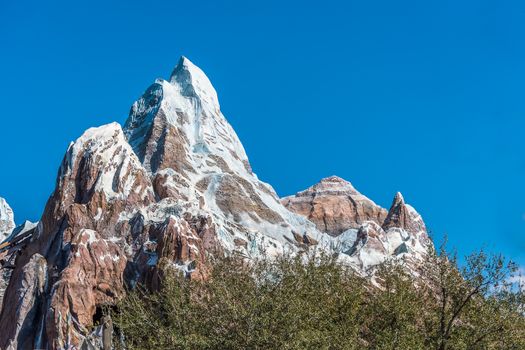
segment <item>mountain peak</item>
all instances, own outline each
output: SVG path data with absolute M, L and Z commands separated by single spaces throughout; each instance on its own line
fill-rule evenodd
M 163 169 L 170 168 L 182 174 L 203 172 L 205 167 L 217 162 L 205 159 L 208 155 L 218 156 L 228 164 L 227 168 L 252 173 L 243 147 L 235 132 L 221 112 L 216 92 L 206 74 L 183 55 L 174 69 L 169 80 L 157 80 L 132 106 L 124 131 L 127 139 L 147 171 L 154 173 Z
M 401 192 L 396 192 L 396 194 L 393 201 L 393 205 L 399 204 L 403 204 L 405 203 L 404 198 Z
M 209 104 L 213 106 L 217 109 L 220 107 L 217 94 L 209 79 L 201 69 L 184 56 L 181 56 L 170 77 L 170 83 L 180 85 L 182 95 L 189 97 L 198 98 L 201 102 Z
M 332 182 L 347 183 L 351 183 L 346 180 L 336 175 L 334 175 L 321 179 L 320 183 L 321 182 Z
M 181 57 L 169 80 L 157 79 L 133 105 L 124 129 L 116 123 L 89 129 L 68 148 L 61 166 L 55 189 L 45 209 L 40 222 L 20 254 L 15 250 L 16 263 L 0 316 L 0 348 L 48 348 L 60 343 L 66 348 L 80 348 L 96 318 L 97 307 L 116 303 L 127 287 L 142 283 L 149 289 L 157 290 L 162 276 L 177 270 L 198 276 L 206 271 L 206 256 L 217 253 L 253 259 L 299 253 L 311 248 L 337 255 L 341 262 L 367 274 L 368 269 L 400 251 L 405 255 L 425 251 L 422 247 L 426 246 L 426 235 L 421 217 L 398 196 L 391 214 L 357 191 L 350 182 L 336 176 L 327 177 L 305 190 L 280 201 L 271 186 L 260 181 L 252 171 L 240 140 L 220 110 L 216 92 L 205 73 L 185 57 Z M 395 228 L 386 233 L 381 227 L 389 214 L 387 228 Z M 12 221 L 11 208 L 6 216 Z M 27 285 L 33 289 L 18 288 Z
M 404 199 L 401 193 L 397 192 L 393 200 L 387 216 L 383 224 L 383 229 L 387 230 L 392 227 L 397 227 L 413 233 L 426 232 L 426 228 L 421 217 L 413 207 L 405 203 Z
M 373 221 L 377 223 L 382 223 L 387 214 L 386 210 L 380 207 L 368 198 L 360 193 L 353 187 L 351 183 L 337 176 L 332 176 L 324 178 L 316 184 L 303 191 L 299 192 L 294 195 L 282 199 L 282 204 L 289 210 L 305 217 L 314 223 L 319 230 L 333 236 L 338 236 L 350 229 L 358 229 L 365 221 Z
M 328 190 L 335 191 L 333 190 L 354 193 L 358 193 L 357 191 L 350 182 L 336 175 L 334 175 L 321 179 L 317 184 L 312 187 L 319 191 L 326 191 Z

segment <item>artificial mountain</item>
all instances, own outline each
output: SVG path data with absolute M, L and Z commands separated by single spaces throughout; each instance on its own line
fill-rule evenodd
M 6 239 L 0 253 L 7 286 L 0 315 L 0 349 L 96 349 L 97 339 L 92 329 L 104 305 L 115 304 L 129 289 L 141 283 L 154 291 L 164 275 L 178 271 L 192 278 L 206 278 L 206 265 L 208 254 L 234 254 L 247 259 L 316 250 L 339 254 L 340 260 L 363 275 L 372 275 L 375 266 L 389 258 L 404 262 L 409 269 L 415 270 L 432 244 L 421 216 L 397 193 L 389 210 L 382 208 L 360 193 L 348 182 L 336 176 L 325 178 L 315 185 L 292 196 L 280 199 L 271 186 L 259 180 L 252 170 L 248 158 L 238 137 L 221 112 L 217 94 L 206 75 L 188 59 L 182 57 L 168 80 L 157 79 L 133 105 L 124 127 L 114 123 L 90 129 L 69 146 L 58 171 L 56 186 L 46 205 L 38 225 L 27 224 L 15 229 L 12 212 L 4 201 L 0 199 L 0 239 Z

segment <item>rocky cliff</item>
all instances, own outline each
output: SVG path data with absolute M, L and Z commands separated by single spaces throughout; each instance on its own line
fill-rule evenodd
M 208 254 L 233 254 L 249 259 L 314 249 L 339 254 L 341 261 L 365 275 L 372 273 L 374 266 L 389 258 L 407 261 L 414 267 L 431 245 L 420 215 L 397 194 L 390 210 L 383 209 L 355 190 L 350 183 L 333 176 L 296 195 L 280 199 L 271 186 L 259 180 L 253 172 L 241 142 L 221 112 L 217 94 L 206 75 L 190 61 L 182 57 L 168 80 L 157 79 L 134 104 L 123 128 L 115 123 L 88 130 L 68 148 L 58 172 L 55 190 L 48 201 L 38 226 L 31 231 L 30 239 L 19 247 L 0 316 L 0 349 L 31 349 L 36 348 L 69 349 L 87 346 L 87 336 L 99 316 L 101 306 L 114 303 L 129 289 L 140 283 L 154 290 L 164 274 L 178 271 L 192 278 L 206 278 L 206 261 Z

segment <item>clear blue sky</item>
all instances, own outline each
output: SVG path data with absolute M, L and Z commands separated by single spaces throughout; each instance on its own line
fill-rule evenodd
M 358 190 L 387 208 L 398 189 L 421 213 L 436 237 L 448 232 L 450 243 L 463 253 L 483 247 L 500 252 L 525 265 L 525 4 L 520 1 L 316 1 L 310 6 L 301 1 L 198 1 L 199 5 L 189 1 L 0 1 L 0 147 L 1 153 L 0 194 L 12 204 L 19 223 L 24 219 L 38 220 L 49 194 L 53 191 L 57 169 L 69 142 L 77 138 L 86 128 L 114 121 L 124 122 L 131 105 L 156 77 L 168 77 L 179 56 L 184 54 L 206 71 L 219 93 L 223 111 L 238 133 L 260 178 L 272 184 L 281 196 L 297 192 L 334 173 L 352 182 Z

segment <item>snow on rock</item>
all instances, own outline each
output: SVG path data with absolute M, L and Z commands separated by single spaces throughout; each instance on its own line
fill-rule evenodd
M 88 165 L 92 167 L 95 172 L 82 180 L 87 183 L 82 184 L 90 189 L 86 193 L 76 193 L 74 188 L 67 189 L 73 194 L 80 196 L 87 196 L 94 192 L 104 192 L 108 201 L 118 198 L 126 198 L 139 189 L 135 187 L 137 168 L 141 167 L 132 150 L 126 140 L 119 123 L 112 123 L 100 127 L 88 129 L 77 141 L 71 144 L 66 154 L 65 160 L 60 170 L 60 179 L 76 177 L 78 171 L 82 171 Z M 74 184 L 69 183 L 72 187 Z
M 0 223 L 3 228 L 0 231 L 0 241 L 4 246 L 0 248 L 0 310 L 1 312 L 4 294 L 11 276 L 11 268 L 16 260 L 16 252 L 13 252 L 5 246 L 7 242 L 11 242 L 17 238 L 27 233 L 27 235 L 31 235 L 31 231 L 36 227 L 36 224 L 26 221 L 21 225 L 13 229 L 15 225 L 13 219 L 13 213 L 7 204 L 4 199 L 0 198 Z
M 5 199 L 0 197 L 0 242 L 2 242 L 12 231 L 15 227 L 14 216 L 13 212 L 11 208 L 8 204 Z
M 371 274 L 376 266 L 387 260 L 396 259 L 405 261 L 410 269 L 415 269 L 432 246 L 432 242 L 429 238 L 423 220 L 413 207 L 405 204 L 403 196 L 398 191 L 389 210 L 383 209 L 366 197 L 361 194 L 348 182 L 336 176 L 321 179 L 319 183 L 293 196 L 283 198 L 282 202 L 287 208 L 308 218 L 322 231 L 334 236 L 334 242 L 331 249 L 341 253 L 341 259 L 365 274 Z
M 350 183 L 336 176 L 329 177 L 308 189 L 280 200 L 271 186 L 259 180 L 252 170 L 241 142 L 221 111 L 216 91 L 203 71 L 186 58 L 182 57 L 168 80 L 157 79 L 133 105 L 123 131 L 145 168 L 150 174 L 156 196 L 169 201 L 161 201 L 148 209 L 145 220 L 165 220 L 164 212 L 175 212 L 180 216 L 187 214 L 204 216 L 210 215 L 215 229 L 217 243 L 226 251 L 235 251 L 247 257 L 256 257 L 262 254 L 273 255 L 297 251 L 308 247 L 341 253 L 342 260 L 358 269 L 364 270 L 392 256 L 410 254 L 411 248 L 405 248 L 407 236 L 418 235 L 416 249 L 423 250 L 426 242 L 420 238 L 426 236 L 426 229 L 421 225 L 410 207 L 406 206 L 410 214 L 404 222 L 396 222 L 394 213 L 386 223 L 389 212 L 358 192 Z M 358 257 L 354 251 L 361 231 L 361 244 L 368 231 L 361 228 L 373 222 L 382 239 L 380 253 L 381 257 L 371 258 Z M 367 249 L 371 252 L 379 245 L 373 244 Z M 417 227 L 421 228 L 417 233 L 412 231 Z M 387 239 L 387 231 L 392 233 Z
M 123 275 L 128 259 L 125 253 L 133 244 L 134 233 L 140 241 L 140 229 L 130 224 L 130 220 L 120 220 L 124 216 L 132 218 L 135 212 L 155 201 L 152 186 L 149 177 L 124 137 L 122 130 L 118 124 L 115 123 L 87 130 L 82 136 L 69 146 L 59 171 L 55 189 L 48 202 L 41 219 L 30 241 L 18 256 L 5 296 L 4 308 L 0 316 L 0 348 L 16 347 L 29 348 L 71 348 L 79 345 L 91 324 L 97 307 L 103 303 L 114 302 L 124 288 Z M 18 286 L 25 284 L 38 283 L 44 279 L 46 281 L 32 301 L 22 305 L 18 301 L 26 297 L 24 289 Z M 43 278 L 24 272 L 30 267 L 35 256 L 40 256 L 46 267 Z M 30 323 L 25 320 L 30 314 L 33 318 Z M 24 338 L 24 344 L 16 343 Z M 23 310 L 16 310 L 18 304 Z M 130 249 L 130 259 L 134 250 Z M 24 305 L 32 309 L 26 310 Z
M 316 241 L 320 241 L 321 234 L 312 223 L 284 208 L 272 187 L 260 181 L 252 171 L 244 149 L 236 133 L 222 114 L 216 91 L 203 71 L 183 56 L 175 68 L 169 80 L 158 79 L 133 106 L 124 128 L 128 140 L 144 166 L 151 174 L 156 195 L 160 198 L 172 198 L 181 212 L 211 215 L 216 226 L 220 244 L 227 250 L 238 250 L 249 256 L 271 252 L 283 252 L 290 243 L 297 244 L 293 231 L 300 231 L 302 235 L 308 232 Z M 234 244 L 242 240 L 248 244 Z
M 0 348 L 81 348 L 93 324 L 97 308 L 104 304 L 115 302 L 125 289 L 141 283 L 154 290 L 160 286 L 160 278 L 170 270 L 181 272 L 194 278 L 206 278 L 208 254 L 237 254 L 247 259 L 313 250 L 338 254 L 342 262 L 364 275 L 371 275 L 375 266 L 388 259 L 400 259 L 416 266 L 431 244 L 421 217 L 397 195 L 389 212 L 361 194 L 346 180 L 333 176 L 293 196 L 280 199 L 271 186 L 259 180 L 253 172 L 240 140 L 221 112 L 217 93 L 203 71 L 183 56 L 168 80 L 157 79 L 133 105 L 123 129 L 116 123 L 90 129 L 69 146 L 59 171 L 55 189 L 29 242 L 21 251 L 5 296 L 6 306 L 0 315 Z M 1 218 L 13 216 L 0 206 Z M 33 286 L 28 295 L 21 286 Z

